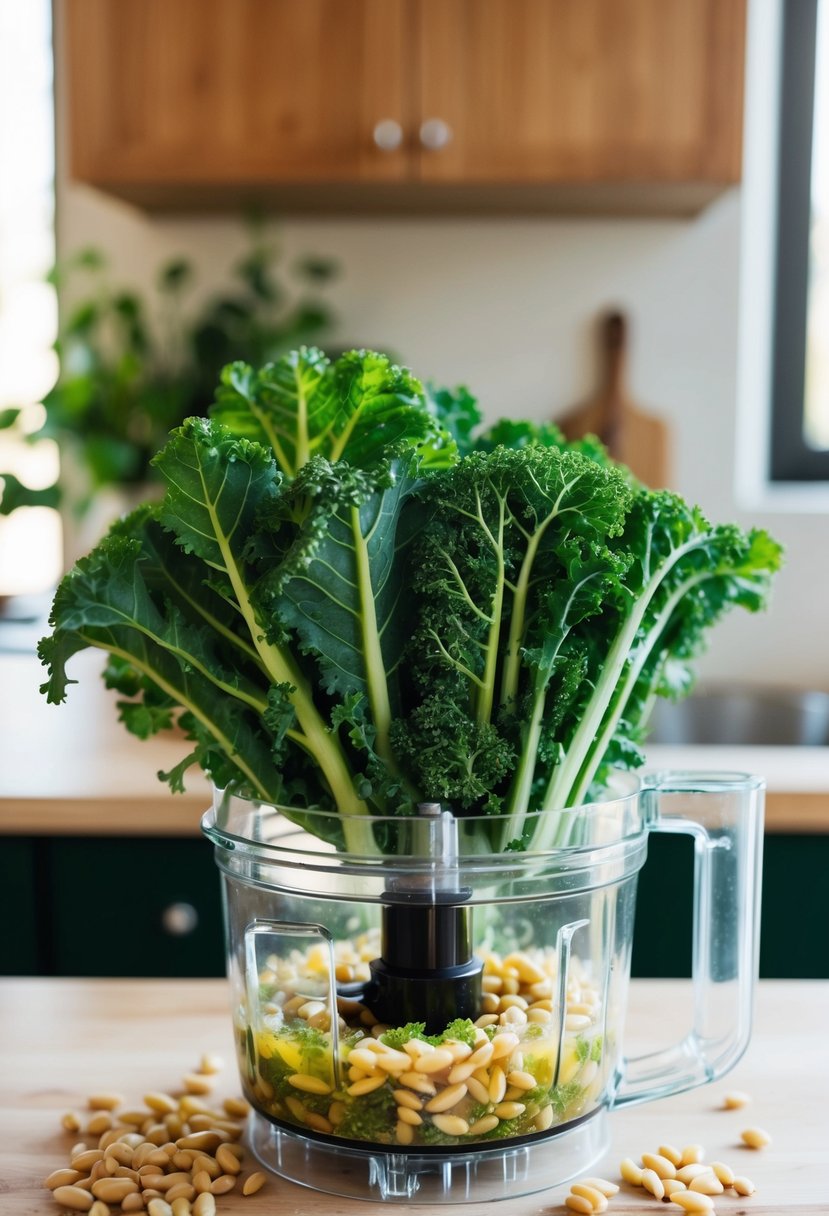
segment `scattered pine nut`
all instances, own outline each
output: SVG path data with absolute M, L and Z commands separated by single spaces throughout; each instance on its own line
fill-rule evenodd
M 112 1111 L 124 1105 L 124 1098 L 119 1094 L 112 1092 L 102 1092 L 89 1096 L 87 1101 L 89 1109 L 95 1111 Z
M 767 1147 L 771 1142 L 771 1137 L 765 1130 L 756 1127 L 748 1128 L 741 1132 L 741 1139 L 748 1147 L 757 1150 Z
M 708 1195 L 717 1195 L 723 1193 L 724 1187 L 722 1183 L 716 1176 L 711 1169 L 693 1179 L 689 1185 L 687 1190 L 697 1193 Z
M 190 1073 L 183 1076 L 183 1084 L 188 1093 L 196 1095 L 206 1095 L 213 1091 L 213 1081 L 207 1075 L 203 1074 Z
M 635 1186 L 642 1186 L 642 1169 L 629 1157 L 623 1159 L 620 1165 L 620 1174 L 623 1180 Z
M 578 1196 L 584 1198 L 590 1203 L 593 1212 L 597 1213 L 601 1213 L 606 1211 L 608 1207 L 608 1201 L 606 1196 L 599 1190 L 591 1186 L 584 1183 L 576 1183 L 571 1186 L 571 1195 Z
M 678 1179 L 666 1179 L 663 1183 L 665 1194 L 662 1201 L 666 1202 L 673 1194 L 687 1189 L 684 1183 Z
M 685 1166 L 702 1162 L 705 1154 L 703 1146 L 693 1144 L 686 1146 L 682 1149 L 681 1166 Z
M 57 1187 L 73 1185 L 78 1180 L 83 1177 L 82 1173 L 76 1169 L 68 1168 L 63 1168 L 53 1171 L 46 1179 L 44 1185 L 51 1190 L 55 1190 Z
M 245 1179 L 242 1189 L 243 1195 L 248 1196 L 258 1192 L 264 1185 L 267 1180 L 266 1175 L 261 1171 L 256 1171 Z
M 589 1200 L 579 1195 L 575 1195 L 571 1193 L 565 1198 L 564 1203 L 567 1208 L 572 1211 L 581 1214 L 581 1216 L 592 1216 L 594 1209 Z
M 755 1192 L 756 1188 L 754 1183 L 748 1178 L 744 1176 L 739 1176 L 734 1178 L 732 1184 L 733 1188 L 738 1195 L 745 1196 L 750 1196 Z
M 740 1109 L 748 1104 L 751 1100 L 750 1096 L 746 1093 L 742 1091 L 731 1091 L 725 1094 L 723 1101 L 723 1109 Z
M 677 1205 L 690 1213 L 708 1213 L 714 1211 L 714 1202 L 709 1196 L 689 1191 L 676 1192 L 670 1196 L 670 1203 Z
M 659 1175 L 652 1168 L 645 1168 L 642 1172 L 642 1178 L 641 1185 L 658 1200 L 662 1199 L 665 1193 L 663 1182 Z
M 676 1177 L 676 1167 L 674 1163 L 666 1157 L 659 1154 L 642 1153 L 642 1162 L 644 1167 L 653 1171 L 657 1174 L 660 1179 L 672 1179 Z
M 57 1187 L 53 1192 L 53 1196 L 58 1203 L 74 1211 L 88 1212 L 92 1207 L 94 1201 L 92 1196 L 88 1191 L 73 1185 Z
M 681 1167 L 677 1172 L 676 1177 L 687 1185 L 697 1177 L 710 1171 L 710 1166 L 700 1163 L 696 1163 Z
M 580 1180 L 582 1185 L 589 1186 L 600 1192 L 607 1198 L 611 1198 L 619 1192 L 619 1186 L 612 1182 L 601 1178 L 593 1177 L 589 1177 Z
M 659 1145 L 658 1154 L 671 1162 L 675 1168 L 680 1166 L 682 1161 L 682 1152 L 673 1146 L 667 1144 Z
M 717 1162 L 712 1162 L 711 1168 L 715 1175 L 725 1188 L 733 1185 L 734 1175 L 730 1167 L 723 1163 Z
M 70 1132 L 78 1132 L 81 1127 L 81 1120 L 75 1112 L 69 1111 L 64 1114 L 61 1119 L 61 1124 L 64 1129 Z
M 225 1067 L 223 1058 L 217 1055 L 208 1053 L 202 1055 L 198 1071 L 199 1073 L 211 1075 L 221 1072 Z

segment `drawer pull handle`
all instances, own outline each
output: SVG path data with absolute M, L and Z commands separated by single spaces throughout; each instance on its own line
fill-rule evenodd
M 376 124 L 373 131 L 373 140 L 378 149 L 386 153 L 395 151 L 401 146 L 403 139 L 403 131 L 401 126 L 397 121 L 390 119 L 383 119 Z
M 419 132 L 420 141 L 423 147 L 431 151 L 439 151 L 448 146 L 452 139 L 453 133 L 449 124 L 440 118 L 433 118 L 425 120 L 421 125 Z
M 161 922 L 164 932 L 171 936 L 180 937 L 186 936 L 194 932 L 198 925 L 198 912 L 192 904 L 185 902 L 177 902 L 169 905 L 164 909 L 161 915 Z

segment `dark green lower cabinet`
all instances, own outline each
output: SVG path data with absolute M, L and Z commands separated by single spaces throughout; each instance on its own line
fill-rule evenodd
M 44 840 L 44 865 L 49 875 L 52 901 L 50 974 L 66 976 L 215 976 L 225 974 L 219 878 L 210 843 L 199 839 L 75 838 Z
M 39 904 L 36 881 L 36 841 L 30 837 L 0 837 L 0 975 L 31 975 L 40 972 L 44 960 L 39 957 Z
M 829 835 L 773 835 L 765 837 L 761 919 L 760 974 L 763 978 L 829 978 Z M 632 969 L 634 976 L 669 977 L 690 975 L 691 964 L 691 922 L 693 847 L 688 837 L 653 834 L 648 845 L 648 859 L 639 877 Z
M 197 838 L 31 838 L 0 837 L 0 974 L 79 976 L 216 976 L 225 974 L 219 878 L 210 843 Z M 764 978 L 829 978 L 829 836 L 771 835 L 765 841 L 760 971 Z M 635 976 L 669 977 L 690 975 L 693 849 L 690 838 L 653 834 L 649 843 L 649 857 L 639 879 L 632 971 Z

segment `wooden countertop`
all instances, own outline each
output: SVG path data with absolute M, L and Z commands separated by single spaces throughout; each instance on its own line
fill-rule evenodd
M 70 669 L 79 683 L 71 686 L 64 706 L 50 706 L 38 692 L 44 671 L 32 654 L 0 655 L 0 733 L 3 760 L 0 770 L 0 834 L 111 835 L 196 836 L 200 817 L 210 802 L 209 783 L 195 767 L 186 777 L 187 793 L 174 796 L 156 777 L 157 772 L 174 766 L 189 748 L 185 739 L 167 733 L 144 742 L 130 735 L 117 720 L 117 694 L 105 691 L 100 680 L 101 655 L 89 651 L 76 656 Z M 829 748 L 785 747 L 718 747 L 652 748 L 648 752 L 649 768 L 747 771 L 767 777 L 766 826 L 772 832 L 829 832 Z
M 148 1090 L 170 1090 L 207 1050 L 233 1060 L 228 994 L 225 981 L 71 980 L 0 980 L 0 1210 L 4 1216 L 42 1216 L 59 1211 L 41 1182 L 49 1172 L 66 1164 L 69 1146 L 79 1138 L 60 1129 L 60 1116 L 69 1109 L 83 1110 L 86 1095 L 100 1089 L 116 1090 L 136 1105 Z M 765 981 L 759 985 L 753 1039 L 748 1052 L 728 1078 L 692 1092 L 612 1114 L 613 1145 L 607 1159 L 589 1172 L 617 1180 L 619 1159 L 655 1150 L 660 1143 L 702 1143 L 708 1160 L 722 1160 L 753 1179 L 758 1191 L 748 1200 L 725 1194 L 716 1200 L 718 1216 L 779 1216 L 790 1213 L 824 1215 L 829 1211 L 829 1172 L 826 1167 L 829 1138 L 825 1085 L 829 1072 L 829 982 Z M 659 1046 L 687 1026 L 689 1006 L 688 985 L 682 981 L 632 981 L 628 1041 L 631 1050 Z M 218 1216 L 258 1215 L 372 1216 L 378 1205 L 326 1196 L 273 1177 L 257 1196 L 225 1195 L 218 1199 Z M 561 1186 L 493 1208 L 507 1216 L 537 1216 L 566 1211 L 561 1205 L 568 1188 Z M 625 1186 L 612 1202 L 609 1211 L 643 1214 L 680 1209 L 659 1206 L 642 1192 Z M 772 1135 L 772 1145 L 759 1153 L 740 1146 L 739 1131 L 757 1124 Z M 752 1103 L 742 1111 L 721 1110 L 722 1094 L 737 1087 L 752 1095 Z M 218 1092 L 223 1096 L 238 1092 L 230 1065 Z M 448 1209 L 480 1216 L 492 1205 L 470 1204 Z M 428 1216 L 438 1208 L 419 1207 Z

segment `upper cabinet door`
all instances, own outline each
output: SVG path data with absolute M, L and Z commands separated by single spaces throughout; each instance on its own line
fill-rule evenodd
M 64 0 L 72 135 L 72 173 L 97 185 L 200 183 L 257 184 L 265 182 L 394 181 L 406 177 L 412 160 L 404 139 L 395 147 L 395 122 L 403 133 L 412 126 L 407 104 L 412 82 L 405 79 L 407 0 L 187 0 Z M 374 129 L 383 122 L 378 143 Z
M 745 0 L 412 0 L 417 6 L 421 120 L 420 177 L 433 182 L 535 182 L 684 181 L 735 182 L 740 178 Z

